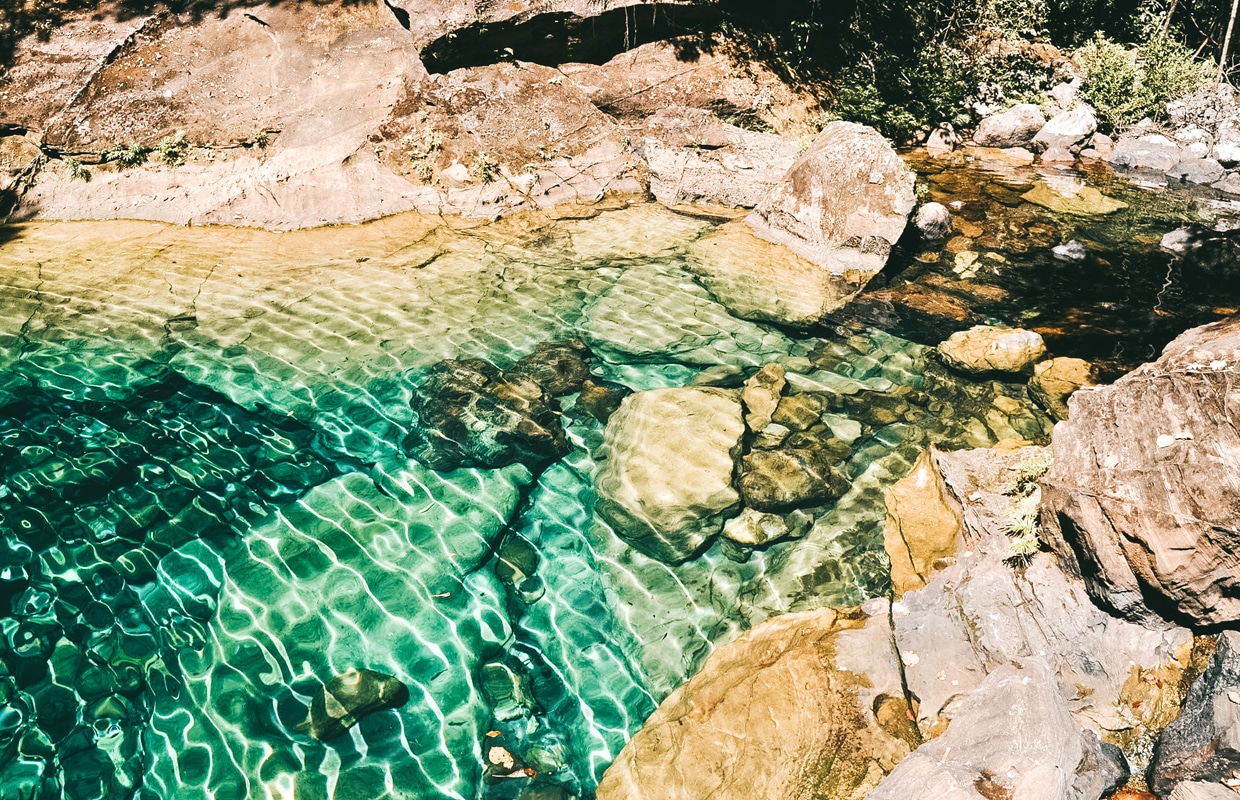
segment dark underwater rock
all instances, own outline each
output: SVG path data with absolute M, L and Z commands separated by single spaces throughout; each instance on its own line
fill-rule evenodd
M 324 742 L 337 738 L 365 717 L 376 712 L 404 705 L 409 699 L 409 689 L 395 677 L 367 669 L 347 671 L 331 679 L 314 698 L 305 725 L 310 736 Z
M 533 353 L 523 358 L 505 372 L 505 377 L 510 381 L 528 380 L 539 384 L 549 396 L 556 397 L 580 391 L 585 381 L 590 378 L 589 359 L 593 356 L 587 346 L 578 339 L 556 342 L 548 342 L 537 345 Z
M 508 381 L 498 369 L 480 359 L 442 361 L 431 368 L 429 376 L 411 402 L 420 422 L 404 443 L 408 453 L 434 470 L 447 471 L 463 467 L 496 468 L 518 463 L 537 469 L 565 455 L 570 449 L 557 412 L 543 388 L 532 380 Z

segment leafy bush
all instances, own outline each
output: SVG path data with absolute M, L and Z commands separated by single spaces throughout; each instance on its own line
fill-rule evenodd
M 123 145 L 117 144 L 112 150 L 105 150 L 100 154 L 103 161 L 116 163 L 123 167 L 137 166 L 146 162 L 151 152 L 150 148 L 137 144 Z
M 1084 84 L 1080 95 L 1096 109 L 1103 126 L 1113 129 L 1132 124 L 1147 116 L 1155 119 L 1165 116 L 1167 102 L 1202 87 L 1212 79 L 1213 67 L 1208 61 L 1198 61 L 1190 50 L 1176 41 L 1155 36 L 1139 47 L 1131 48 L 1111 41 L 1099 34 L 1082 49 L 1080 58 L 1084 71 Z
M 184 132 L 179 131 L 174 134 L 163 138 L 154 150 L 159 159 L 170 166 L 175 167 L 184 165 L 189 149 L 189 145 L 186 140 Z
M 65 155 L 62 159 L 62 164 L 66 172 L 71 179 L 77 179 L 88 183 L 91 179 L 91 173 L 79 160 Z

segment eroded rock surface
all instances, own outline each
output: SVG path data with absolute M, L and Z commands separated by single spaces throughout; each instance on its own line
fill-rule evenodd
M 1082 387 L 1097 384 L 1097 371 L 1090 363 L 1080 359 L 1068 357 L 1060 357 L 1046 360 L 1035 365 L 1033 375 L 1028 384 L 1030 396 L 1052 416 L 1057 420 L 1067 419 L 1069 415 L 1067 400 L 1075 392 Z
M 886 601 L 877 600 L 864 607 L 871 615 L 823 609 L 775 617 L 714 652 L 694 678 L 671 694 L 621 752 L 604 775 L 597 792 L 599 800 L 741 800 L 800 797 L 854 798 L 873 787 L 917 744 L 890 644 Z
M 891 564 L 892 587 L 897 599 L 909 591 L 922 588 L 939 570 L 953 562 L 959 549 L 963 520 L 958 502 L 949 493 L 934 462 L 932 448 L 924 452 L 908 475 L 886 490 L 887 521 L 884 530 L 884 546 Z
M 1020 373 L 1026 371 L 1045 354 L 1045 345 L 1040 335 L 1029 330 L 991 326 L 976 326 L 954 334 L 938 346 L 939 355 L 948 366 L 972 374 L 999 373 Z
M 1234 317 L 1186 332 L 1166 347 L 1162 357 L 1107 386 L 1076 393 L 1069 402 L 1072 418 L 1056 428 L 1053 443 L 1055 464 L 1044 480 L 1043 520 L 1054 549 L 1082 576 L 1097 599 L 1128 618 L 1148 620 L 1166 617 L 1202 624 L 1222 624 L 1240 620 L 1240 577 L 1234 568 L 1236 551 L 1240 550 L 1240 491 L 1234 479 L 1240 466 L 1240 405 L 1235 398 L 1240 359 L 1240 318 Z

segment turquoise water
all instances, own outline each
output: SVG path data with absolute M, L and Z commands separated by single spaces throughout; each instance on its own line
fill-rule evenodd
M 359 227 L 286 234 L 126 223 L 45 223 L 16 228 L 0 253 L 0 798 L 364 798 L 585 797 L 644 718 L 719 645 L 774 613 L 857 602 L 887 591 L 882 489 L 903 475 L 927 443 L 986 447 L 1003 438 L 1045 439 L 1051 423 L 1017 384 L 963 380 L 942 370 L 918 344 L 872 329 L 824 330 L 814 337 L 735 318 L 693 278 L 689 246 L 717 223 L 648 204 L 567 218 L 532 216 L 480 226 L 407 216 Z M 422 422 L 411 409 L 434 364 L 471 357 L 505 370 L 544 342 L 584 340 L 593 377 L 637 391 L 704 381 L 733 386 L 765 362 L 783 363 L 793 391 L 818 395 L 828 427 L 852 446 L 843 469 L 853 488 L 835 503 L 813 509 L 809 533 L 734 561 L 718 544 L 685 565 L 667 566 L 629 547 L 593 510 L 603 426 L 569 395 L 558 399 L 569 453 L 550 463 L 435 471 L 409 457 L 403 444 Z M 320 743 L 304 727 L 311 705 L 333 677 L 357 668 L 394 676 L 410 690 L 406 703 L 365 716 L 342 737 Z M 491 764 L 492 747 L 504 747 L 529 774 Z

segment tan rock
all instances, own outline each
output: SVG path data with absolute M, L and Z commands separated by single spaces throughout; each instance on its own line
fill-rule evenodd
M 699 673 L 665 700 L 607 770 L 597 790 L 598 800 L 751 800 L 755 798 L 861 798 L 919 742 L 910 722 L 889 637 L 886 601 L 870 601 L 870 617 L 824 609 L 775 617 L 712 653 Z
M 671 388 L 636 393 L 626 398 L 607 424 L 602 451 L 607 462 L 597 477 L 598 511 L 613 524 L 617 534 L 646 554 L 669 563 L 679 563 L 697 554 L 722 528 L 724 521 L 739 503 L 739 496 L 731 483 L 744 429 L 741 406 L 734 393 L 712 388 Z
M 1039 334 L 1023 329 L 992 326 L 975 326 L 967 330 L 955 333 L 938 346 L 938 353 L 949 366 L 967 373 L 982 374 L 991 372 L 1014 373 L 1024 372 L 1045 354 L 1045 346 Z
M 933 447 L 919 457 L 909 474 L 886 490 L 887 519 L 884 531 L 884 547 L 890 560 L 892 584 L 895 597 L 900 598 L 907 592 L 921 588 L 957 554 L 963 522 L 959 505 L 948 491 L 933 461 Z
M 1076 390 L 1084 386 L 1094 385 L 1097 381 L 1097 373 L 1093 365 L 1081 359 L 1066 357 L 1061 357 L 1048 360 L 1035 365 L 1034 374 L 1028 385 L 1030 396 L 1053 417 L 1058 420 L 1068 419 L 1069 412 L 1067 400 Z
M 1104 195 L 1095 188 L 1080 184 L 1069 189 L 1063 184 L 1053 185 L 1043 182 L 1023 194 L 1022 199 L 1060 213 L 1090 215 L 1104 215 L 1113 213 L 1127 207 L 1126 203 Z
M 789 249 L 759 238 L 743 221 L 724 224 L 689 247 L 691 258 L 689 267 L 702 281 L 716 298 L 736 316 L 802 327 L 816 323 L 829 313 L 843 306 L 861 288 L 860 275 L 839 275 L 798 255 Z
M 902 235 L 914 205 L 914 175 L 880 134 L 869 127 L 849 122 L 830 122 L 809 148 L 793 165 L 783 180 L 746 220 L 759 236 L 790 248 L 793 252 L 840 275 L 854 274 L 858 283 L 863 284 L 883 267 L 893 245 Z
M 745 422 L 751 432 L 761 431 L 769 425 L 780 401 L 782 392 L 786 384 L 783 367 L 776 363 L 770 363 L 765 365 L 756 373 L 746 381 L 741 393 L 741 399 L 745 409 Z

